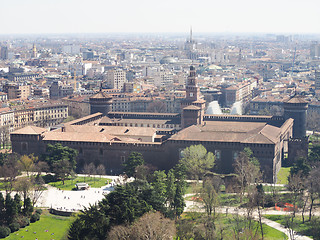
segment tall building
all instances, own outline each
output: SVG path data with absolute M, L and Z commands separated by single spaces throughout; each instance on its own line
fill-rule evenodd
M 74 90 L 74 88 L 70 85 L 68 85 L 59 81 L 54 81 L 50 87 L 49 89 L 50 93 L 50 99 L 57 99 L 65 97 L 73 94 Z
M 310 57 L 313 58 L 319 58 L 320 56 L 320 44 L 317 42 L 313 42 L 311 46 L 310 47 Z
M 126 82 L 126 73 L 124 70 L 120 69 L 117 69 L 113 70 L 109 70 L 107 73 L 107 83 L 108 87 L 112 88 L 113 89 L 117 89 L 122 90 L 125 82 Z
M 2 46 L 1 49 L 0 55 L 0 59 L 4 60 L 8 59 L 8 47 L 4 46 Z
M 3 86 L 3 91 L 8 94 L 7 95 L 8 99 L 28 99 L 29 96 L 31 96 L 31 86 L 29 85 L 18 84 L 12 83 L 8 83 Z
M 36 46 L 37 45 L 33 44 L 32 53 L 32 58 L 36 58 L 37 56 L 37 51 Z
M 320 71 L 317 71 L 316 69 L 315 74 L 315 89 L 318 90 L 320 89 Z

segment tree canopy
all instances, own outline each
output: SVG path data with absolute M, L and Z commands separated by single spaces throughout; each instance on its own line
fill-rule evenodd
M 125 173 L 126 173 L 128 177 L 133 177 L 135 174 L 136 168 L 144 164 L 144 160 L 142 154 L 138 152 L 132 152 L 129 156 L 128 160 L 123 164 Z
M 71 148 L 66 146 L 62 146 L 62 145 L 58 143 L 54 145 L 48 144 L 47 149 L 47 153 L 44 157 L 45 161 L 47 162 L 49 166 L 51 171 L 55 173 L 57 177 L 63 181 L 64 181 L 67 176 L 73 171 L 75 170 L 76 166 L 76 158 L 78 153 L 77 150 Z
M 210 170 L 214 167 L 215 161 L 214 154 L 210 152 L 207 152 L 206 148 L 202 145 L 192 145 L 192 146 L 185 148 L 182 152 L 182 156 L 184 156 L 180 159 L 180 163 L 185 166 L 187 172 L 190 178 L 197 179 L 203 178 L 203 177 L 206 172 Z

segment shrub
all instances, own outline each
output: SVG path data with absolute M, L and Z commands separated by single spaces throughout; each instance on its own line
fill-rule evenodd
M 30 225 L 30 221 L 29 218 L 25 217 L 23 217 L 19 219 L 19 223 L 21 228 L 23 228 Z
M 12 233 L 13 232 L 18 231 L 20 228 L 20 224 L 18 222 L 14 222 L 10 224 L 9 227 Z
M 11 232 L 10 228 L 4 226 L 0 226 L 0 238 L 4 238 L 8 236 Z
M 36 213 L 32 214 L 32 215 L 30 219 L 31 224 L 32 223 L 37 221 L 40 220 L 40 214 Z
M 55 176 L 55 175 L 48 174 L 42 177 L 44 181 L 46 184 L 52 182 L 57 182 L 57 180 Z
M 36 211 L 34 211 L 40 215 L 42 214 L 42 209 L 36 209 Z

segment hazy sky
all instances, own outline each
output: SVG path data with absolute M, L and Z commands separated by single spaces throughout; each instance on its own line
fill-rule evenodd
M 320 33 L 320 0 L 221 0 L 217 1 L 211 0 L 162 0 L 158 1 L 152 0 L 36 0 L 0 0 L 0 34 L 17 33 L 88 33 L 93 32 L 97 33 L 118 32 L 188 32 L 191 24 L 195 32 L 247 32 Z

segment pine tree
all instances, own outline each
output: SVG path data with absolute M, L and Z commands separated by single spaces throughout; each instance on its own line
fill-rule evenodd
M 16 193 L 14 197 L 14 201 L 17 209 L 17 213 L 19 214 L 21 213 L 22 203 L 21 199 L 19 194 Z
M 27 217 L 31 216 L 32 212 L 33 212 L 33 208 L 32 203 L 30 198 L 28 196 L 24 202 L 23 214 L 26 216 L 29 216 Z
M 5 214 L 5 201 L 2 193 L 0 191 L 0 225 L 3 225 L 5 222 L 6 217 Z

